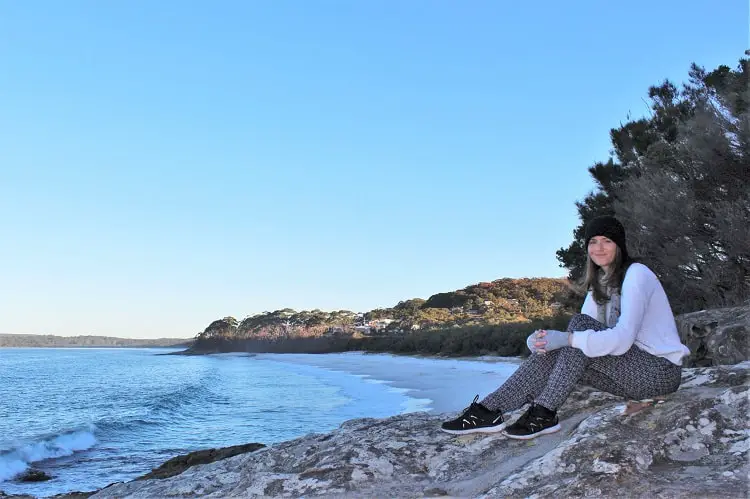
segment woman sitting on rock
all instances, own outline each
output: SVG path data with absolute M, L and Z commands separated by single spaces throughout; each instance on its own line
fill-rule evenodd
M 690 352 L 680 341 L 672 311 L 664 290 L 655 274 L 645 265 L 633 262 L 627 255 L 625 229 L 615 217 L 605 216 L 593 219 L 586 227 L 585 240 L 588 256 L 583 288 L 588 290 L 581 312 L 572 318 L 566 331 L 537 330 L 526 341 L 532 353 L 502 386 L 478 403 L 478 396 L 458 418 L 442 423 L 442 430 L 455 434 L 504 432 L 509 438 L 530 439 L 540 435 L 558 431 L 560 427 L 556 413 L 578 383 L 630 399 L 643 399 L 675 392 L 681 382 L 681 359 Z M 522 407 L 528 400 L 530 407 L 516 422 L 506 428 L 502 414 Z

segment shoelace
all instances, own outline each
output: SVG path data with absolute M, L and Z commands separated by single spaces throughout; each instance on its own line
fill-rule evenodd
M 479 419 L 475 416 L 475 415 L 471 414 L 467 417 L 462 418 L 462 423 L 464 427 L 471 426 L 476 427 L 478 423 L 477 423 Z
M 468 426 L 477 426 L 478 418 L 472 412 L 479 399 L 478 393 L 474 398 L 472 402 L 463 412 L 461 416 L 462 425 L 465 429 Z
M 477 403 L 479 399 L 479 395 L 476 395 L 470 405 L 463 410 L 461 414 L 462 417 L 468 416 L 470 412 L 474 407 Z
M 480 407 L 480 403 L 478 405 L 479 395 L 476 395 L 469 407 L 465 409 L 460 417 L 461 418 L 463 427 L 471 426 L 476 427 L 481 419 L 471 412 L 475 410 L 475 406 Z M 492 421 L 493 425 L 499 421 L 503 421 L 502 413 L 498 413 L 496 417 Z

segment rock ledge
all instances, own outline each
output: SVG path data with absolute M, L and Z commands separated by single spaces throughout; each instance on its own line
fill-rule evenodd
M 326 434 L 312 434 L 253 452 L 189 468 L 177 476 L 114 484 L 93 494 L 92 498 L 195 497 L 259 497 L 263 496 L 394 497 L 454 496 L 459 497 L 697 497 L 748 498 L 748 452 L 750 448 L 748 372 L 750 361 L 735 365 L 685 369 L 681 389 L 657 405 L 628 416 L 623 415 L 624 400 L 585 388 L 574 392 L 560 412 L 562 431 L 530 441 L 514 441 L 500 435 L 450 436 L 437 429 L 444 417 L 418 413 L 383 419 L 359 419 L 346 422 L 338 429 Z

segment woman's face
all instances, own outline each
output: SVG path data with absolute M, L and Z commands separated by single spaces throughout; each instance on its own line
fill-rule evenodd
M 588 255 L 595 264 L 607 270 L 614 261 L 616 256 L 617 246 L 615 242 L 604 236 L 596 236 L 589 239 L 588 250 Z

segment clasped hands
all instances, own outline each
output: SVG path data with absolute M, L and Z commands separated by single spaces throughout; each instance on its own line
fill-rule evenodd
M 570 346 L 571 334 L 567 332 L 555 330 L 548 329 L 544 330 L 535 330 L 527 339 L 527 345 L 532 353 L 536 353 L 543 354 L 550 351 L 561 348 L 565 346 Z

